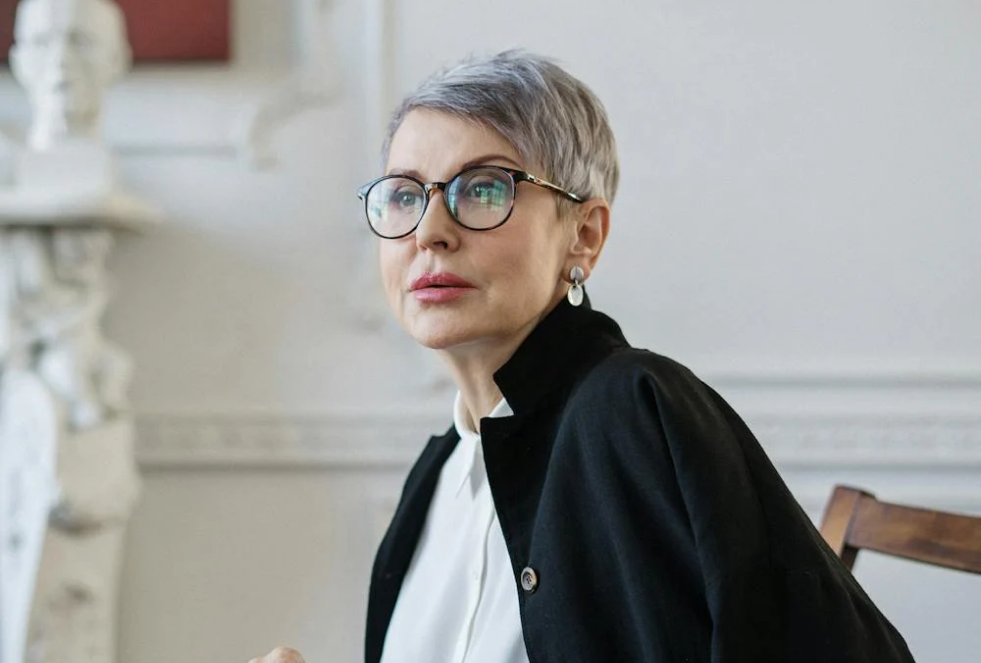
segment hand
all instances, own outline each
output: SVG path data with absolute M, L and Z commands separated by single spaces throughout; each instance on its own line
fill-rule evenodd
M 300 653 L 293 649 L 286 647 L 278 647 L 264 657 L 252 659 L 249 663 L 305 663 Z

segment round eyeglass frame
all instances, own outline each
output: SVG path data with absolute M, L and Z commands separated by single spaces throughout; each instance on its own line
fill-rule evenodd
M 476 165 L 464 169 L 445 182 L 434 182 L 426 183 L 413 176 L 405 174 L 391 174 L 380 177 L 362 186 L 358 191 L 358 198 L 364 202 L 365 217 L 371 232 L 383 239 L 401 239 L 411 234 L 417 229 L 431 202 L 431 192 L 435 189 L 442 191 L 444 204 L 451 218 L 459 225 L 469 230 L 481 232 L 495 229 L 507 222 L 513 213 L 519 182 L 528 182 L 549 190 L 577 203 L 584 203 L 583 198 L 543 179 L 521 170 L 495 165 Z M 513 192 L 507 213 L 500 222 L 492 226 L 477 228 L 468 226 L 458 219 L 450 208 L 445 189 L 456 180 L 470 172 L 488 169 L 502 171 L 511 178 Z M 409 180 L 419 185 L 424 191 L 424 201 L 421 213 L 413 226 L 407 232 L 394 236 L 384 235 L 378 232 L 372 224 L 368 206 L 368 199 L 370 191 L 381 182 L 396 178 Z

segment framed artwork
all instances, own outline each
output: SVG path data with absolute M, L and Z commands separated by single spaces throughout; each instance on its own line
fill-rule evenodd
M 126 16 L 128 34 L 136 62 L 174 62 L 181 61 L 224 62 L 229 60 L 231 55 L 231 0 L 115 0 Z M 15 11 L 20 0 L 0 0 L 0 59 L 5 61 L 12 42 Z

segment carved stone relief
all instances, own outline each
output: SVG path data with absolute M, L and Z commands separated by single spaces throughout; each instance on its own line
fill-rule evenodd
M 8 295 L 4 316 L 9 336 L 0 385 L 0 506 L 3 516 L 0 526 L 4 645 L 3 663 L 63 661 L 113 661 L 116 579 L 125 524 L 139 494 L 140 482 L 133 458 L 133 429 L 126 398 L 131 370 L 129 358 L 103 336 L 99 324 L 110 295 L 104 261 L 112 241 L 111 231 L 103 228 L 56 227 L 2 230 L 6 261 L 1 284 Z

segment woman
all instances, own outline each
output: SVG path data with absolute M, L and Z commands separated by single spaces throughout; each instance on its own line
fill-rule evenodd
M 548 60 L 519 52 L 507 52 L 486 59 L 470 60 L 430 77 L 396 110 L 384 148 L 386 175 L 360 189 L 368 221 L 380 240 L 381 273 L 390 306 L 412 338 L 444 357 L 459 389 L 449 432 L 432 438 L 407 478 L 401 502 L 375 560 L 369 599 L 365 657 L 368 663 L 578 661 L 862 663 L 912 661 L 907 646 L 821 539 L 743 423 L 720 396 L 676 362 L 628 345 L 613 319 L 592 310 L 583 290 L 605 245 L 618 178 L 615 143 L 604 110 L 588 88 Z

